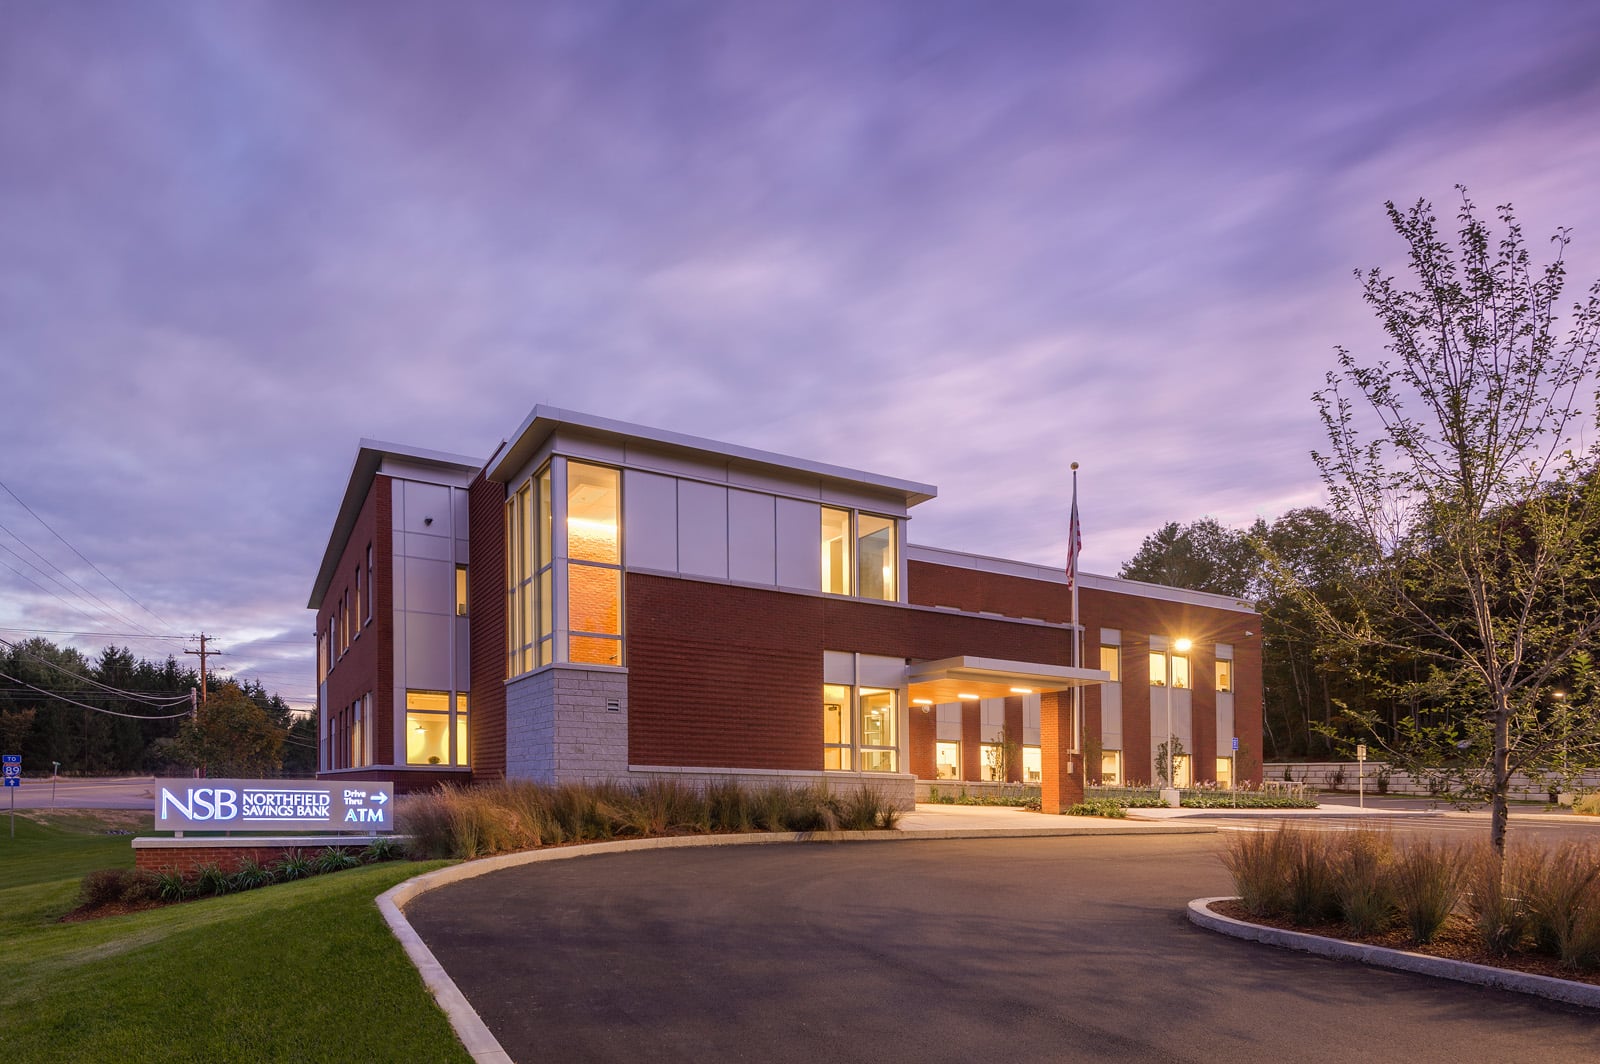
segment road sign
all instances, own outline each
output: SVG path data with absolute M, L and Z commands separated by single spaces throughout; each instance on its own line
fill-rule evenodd
M 1237 736 L 1232 738 L 1232 748 L 1233 752 L 1237 753 L 1239 749 L 1239 740 Z
M 6 787 L 15 787 L 20 785 L 21 769 L 21 755 L 17 754 L 0 755 L 0 765 L 3 769 L 4 783 Z
M 20 786 L 21 781 L 19 777 L 11 776 L 7 775 L 4 779 L 4 783 L 5 787 L 15 787 Z

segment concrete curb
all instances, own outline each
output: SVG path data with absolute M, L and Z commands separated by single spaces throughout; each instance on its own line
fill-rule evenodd
M 1195 925 L 1229 936 L 1326 957 L 1532 995 L 1589 1008 L 1600 1008 L 1600 986 L 1370 945 L 1350 943 L 1313 934 L 1285 930 L 1240 921 L 1209 910 L 1212 903 L 1236 899 L 1225 897 L 1195 899 L 1188 904 L 1188 918 Z
M 898 830 L 679 836 L 594 843 L 505 854 L 449 866 L 403 881 L 377 897 L 377 907 L 470 1055 L 479 1064 L 512 1064 L 512 1060 L 405 916 L 403 909 L 414 898 L 444 886 L 522 865 L 602 854 L 666 849 L 832 842 L 892 842 L 931 839 L 971 839 L 1033 837 L 1076 837 L 1106 835 L 1216 834 L 1215 827 L 1193 826 L 1086 827 L 1065 825 L 1051 828 Z

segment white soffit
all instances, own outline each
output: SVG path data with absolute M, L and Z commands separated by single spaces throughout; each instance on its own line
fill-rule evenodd
M 906 681 L 912 698 L 926 698 L 937 704 L 968 700 L 960 697 L 964 695 L 980 698 L 1002 698 L 1015 695 L 1047 693 L 1108 682 L 1111 674 L 1101 670 L 965 656 L 960 656 L 911 664 L 906 667 Z

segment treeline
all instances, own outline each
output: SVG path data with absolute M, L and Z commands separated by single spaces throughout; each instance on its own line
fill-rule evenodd
M 0 742 L 4 753 L 21 753 L 27 775 L 48 774 L 52 762 L 59 762 L 63 774 L 180 774 L 200 766 L 189 710 L 189 691 L 200 686 L 198 673 L 169 656 L 163 663 L 137 659 L 129 648 L 108 646 L 92 661 L 72 647 L 59 647 L 44 638 L 0 643 Z M 208 675 L 213 698 L 220 689 L 235 689 L 261 713 L 257 719 L 273 741 L 275 755 L 254 765 L 265 775 L 311 776 L 316 768 L 315 725 L 309 717 L 297 716 L 280 697 L 253 681 L 232 685 L 226 676 Z
M 1248 528 L 1230 529 L 1208 516 L 1185 526 L 1173 521 L 1150 535 L 1119 573 L 1123 577 L 1230 596 L 1253 604 L 1263 616 L 1264 751 L 1267 759 L 1344 757 L 1343 741 L 1369 738 L 1363 719 L 1376 716 L 1381 738 L 1395 739 L 1409 721 L 1445 721 L 1454 710 L 1450 698 L 1428 699 L 1419 695 L 1428 669 L 1421 656 L 1382 646 L 1359 648 L 1323 637 L 1312 613 L 1318 609 L 1345 616 L 1363 608 L 1353 586 L 1364 549 L 1361 537 L 1328 510 L 1314 507 L 1292 510 L 1270 523 L 1260 518 Z M 1273 579 L 1268 557 L 1313 594 L 1288 592 L 1282 579 Z

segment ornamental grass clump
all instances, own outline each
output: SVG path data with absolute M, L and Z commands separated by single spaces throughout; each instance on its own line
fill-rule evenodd
M 1503 956 L 1519 949 L 1533 928 L 1533 914 L 1529 906 L 1529 887 L 1541 874 L 1548 856 L 1542 851 L 1508 847 L 1503 859 L 1488 844 L 1473 848 L 1467 857 L 1465 868 L 1464 908 L 1483 949 L 1492 955 Z
M 1390 865 L 1398 910 L 1415 944 L 1427 944 L 1433 940 L 1461 899 L 1463 882 L 1461 854 L 1458 849 L 1432 840 L 1415 841 L 1400 851 Z
M 1281 825 L 1275 832 L 1237 832 L 1228 837 L 1222 860 L 1233 879 L 1242 904 L 1251 915 L 1259 917 L 1275 917 L 1285 915 L 1289 908 L 1288 891 L 1290 856 L 1299 832 Z
M 1389 868 L 1394 852 L 1393 841 L 1387 833 L 1360 828 L 1340 836 L 1335 844 L 1335 870 L 1333 880 L 1333 897 L 1338 914 L 1354 934 L 1364 936 L 1383 932 L 1393 923 L 1396 908 L 1395 895 L 1389 877 Z
M 1316 925 L 1335 919 L 1338 915 L 1336 891 L 1335 845 L 1331 837 L 1319 832 L 1291 832 L 1286 841 L 1288 914 L 1295 923 L 1303 925 Z
M 1600 851 L 1591 843 L 1566 842 L 1550 855 L 1529 879 L 1527 891 L 1532 933 L 1539 948 L 1555 956 L 1564 965 L 1575 968 L 1592 968 L 1600 966 Z

